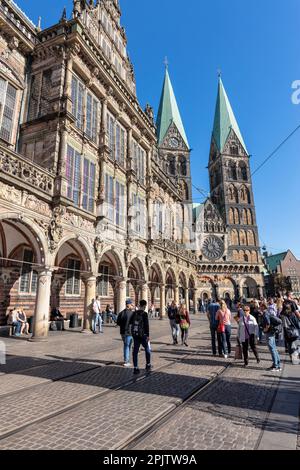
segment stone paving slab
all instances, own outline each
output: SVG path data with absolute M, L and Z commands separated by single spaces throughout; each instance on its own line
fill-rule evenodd
M 128 440 L 139 429 L 143 428 L 182 401 L 183 398 L 189 394 L 205 380 L 200 377 L 199 366 L 195 365 L 195 371 L 193 376 L 180 376 L 176 373 L 172 373 L 172 368 L 151 374 L 144 380 L 139 380 L 133 384 L 116 392 L 111 392 L 104 401 L 102 397 L 96 398 L 78 406 L 74 409 L 40 423 L 31 425 L 26 428 L 26 433 L 18 433 L 0 441 L 0 449 L 11 448 L 22 448 L 43 449 L 45 444 L 51 448 L 56 449 L 110 449 L 117 448 Z M 63 442 L 57 442 L 57 435 L 64 436 Z
M 279 374 L 266 373 L 265 369 L 268 365 L 268 354 L 263 354 L 264 359 L 257 367 L 254 363 L 246 369 L 242 368 L 238 365 L 231 366 L 219 377 L 199 394 L 186 406 L 182 408 L 179 412 L 157 431 L 148 436 L 135 447 L 136 449 L 159 450 L 175 450 L 179 448 L 183 450 L 205 450 L 254 449 L 260 436 L 261 430 L 279 380 Z

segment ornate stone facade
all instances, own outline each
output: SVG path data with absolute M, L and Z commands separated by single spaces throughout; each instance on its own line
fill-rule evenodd
M 144 112 L 137 101 L 133 66 L 126 52 L 126 34 L 120 23 L 120 8 L 117 0 L 90 2 L 74 0 L 73 17 L 68 21 L 64 12 L 58 24 L 42 32 L 33 25 L 12 1 L 0 0 L 0 86 L 5 92 L 0 103 L 0 322 L 11 305 L 23 305 L 36 318 L 34 337 L 45 337 L 45 322 L 49 319 L 47 305 L 60 308 L 65 315 L 75 312 L 83 316 L 83 328 L 90 327 L 90 304 L 97 292 L 103 305 L 110 303 L 120 311 L 127 295 L 137 302 L 143 295 L 165 315 L 165 304 L 172 299 L 185 301 L 191 309 L 196 309 L 203 295 L 229 294 L 232 298 L 243 295 L 243 284 L 251 280 L 251 296 L 261 283 L 259 250 L 251 184 L 247 182 L 235 185 L 235 190 L 245 197 L 250 194 L 251 203 L 231 206 L 241 211 L 251 209 L 253 237 L 251 249 L 258 257 L 242 260 L 235 256 L 236 244 L 231 242 L 236 225 L 230 222 L 229 203 L 216 204 L 217 191 L 229 191 L 230 180 L 212 186 L 212 196 L 198 213 L 199 217 L 193 221 L 189 151 L 186 138 L 175 123 L 171 123 L 162 142 L 158 143 L 152 107 L 148 104 Z M 224 172 L 232 159 L 229 155 Z

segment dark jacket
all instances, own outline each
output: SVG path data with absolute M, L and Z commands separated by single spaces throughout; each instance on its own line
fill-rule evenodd
M 131 336 L 131 319 L 134 313 L 135 313 L 133 310 L 125 309 L 121 312 L 120 312 L 117 318 L 117 325 L 120 326 L 120 334 L 122 335 L 126 335 Z
M 177 307 L 175 307 L 169 306 L 168 309 L 167 314 L 168 312 L 168 318 L 171 320 L 176 320 L 178 316 L 178 311 Z
M 130 320 L 130 325 L 134 325 L 133 324 L 137 319 L 140 316 L 142 316 L 143 325 L 144 335 L 145 336 L 149 337 L 149 323 L 148 316 L 147 312 L 146 312 L 142 310 L 138 310 L 134 312 Z

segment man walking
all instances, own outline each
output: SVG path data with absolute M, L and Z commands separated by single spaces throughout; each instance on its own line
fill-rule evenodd
M 178 322 L 177 324 L 178 318 L 178 309 L 176 304 L 173 300 L 171 304 L 168 308 L 168 318 L 169 318 L 172 335 L 173 341 L 173 345 L 177 345 L 178 344 L 179 326 Z
M 140 372 L 138 365 L 138 355 L 141 344 L 145 350 L 146 360 L 146 371 L 151 372 L 151 354 L 149 342 L 149 324 L 148 315 L 146 311 L 147 303 L 145 300 L 141 300 L 139 305 L 139 309 L 133 313 L 130 322 L 132 326 L 132 334 L 134 343 L 133 356 L 134 370 L 134 374 L 139 374 Z
M 92 330 L 95 335 L 97 332 L 97 326 L 99 323 L 99 332 L 102 333 L 103 333 L 103 321 L 101 315 L 101 306 L 98 294 L 96 297 L 96 298 L 93 303 L 93 313 Z
M 209 321 L 210 326 L 211 338 L 212 352 L 214 356 L 217 354 L 216 349 L 216 338 L 217 334 L 218 320 L 216 320 L 216 314 L 220 308 L 219 300 L 217 298 L 216 302 L 214 299 L 208 306 L 207 317 Z M 219 356 L 222 356 L 222 351 L 219 342 L 218 343 L 218 350 Z
M 265 334 L 268 347 L 271 354 L 273 363 L 269 370 L 274 371 L 281 372 L 281 362 L 279 354 L 277 350 L 275 338 L 276 330 L 275 326 L 274 317 L 276 320 L 276 317 L 268 312 L 266 309 L 263 316 L 263 330 Z
M 131 326 L 130 322 L 133 315 L 133 305 L 131 299 L 126 300 L 126 308 L 120 312 L 117 318 L 117 324 L 120 328 L 120 334 L 122 338 L 124 346 L 123 353 L 124 351 L 124 367 L 130 367 L 130 352 L 133 340 L 131 330 Z

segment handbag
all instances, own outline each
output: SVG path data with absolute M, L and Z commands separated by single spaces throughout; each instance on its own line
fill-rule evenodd
M 286 317 L 285 320 L 285 326 L 284 330 L 285 336 L 288 342 L 292 342 L 296 341 L 299 337 L 299 331 L 293 324 L 290 319 Z
M 225 333 L 225 326 L 223 322 L 221 323 L 219 323 L 217 329 L 217 333 Z
M 189 328 L 189 324 L 188 324 L 187 320 L 183 319 L 185 320 L 181 320 L 180 324 L 180 328 L 184 330 L 187 330 Z
M 235 347 L 235 358 L 234 356 L 235 360 L 243 359 L 242 358 L 242 348 L 240 344 L 237 344 Z

